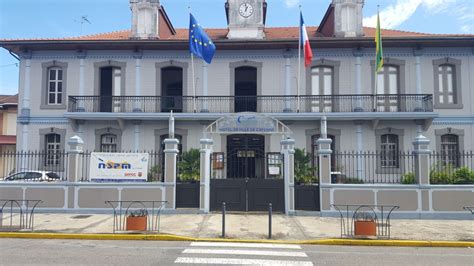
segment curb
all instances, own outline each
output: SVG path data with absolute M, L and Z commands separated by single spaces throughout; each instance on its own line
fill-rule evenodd
M 173 235 L 169 234 L 154 234 L 150 235 L 140 234 L 72 234 L 50 233 L 28 233 L 6 232 L 0 232 L 0 238 L 33 239 L 65 239 L 88 240 L 137 240 L 160 241 L 183 241 L 206 242 L 224 242 L 247 243 L 263 243 L 286 244 L 313 245 L 335 245 L 358 246 L 381 246 L 404 247 L 445 247 L 468 248 L 474 248 L 474 242 L 466 241 L 435 241 L 401 240 L 371 240 L 349 239 L 329 239 L 307 240 L 271 240 L 231 239 L 209 238 L 197 238 Z

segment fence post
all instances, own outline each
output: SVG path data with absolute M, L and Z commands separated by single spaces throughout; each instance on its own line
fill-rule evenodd
M 200 210 L 205 213 L 209 213 L 210 209 L 210 183 L 211 167 L 210 158 L 212 151 L 213 139 L 201 139 L 200 142 L 201 146 L 200 153 Z
M 176 181 L 177 171 L 177 156 L 179 152 L 178 148 L 179 140 L 174 138 L 169 138 L 164 140 L 165 148 L 163 152 L 165 157 L 164 160 L 164 181 L 167 183 L 171 183 L 174 185 L 171 187 L 166 187 L 166 199 L 168 202 L 170 208 L 175 209 L 176 207 L 176 185 L 177 179 Z
M 413 142 L 414 147 L 415 163 L 415 175 L 418 185 L 430 185 L 430 155 L 431 151 L 429 149 L 430 140 L 424 136 L 420 133 Z
M 84 143 L 81 137 L 75 135 L 68 140 L 69 150 L 67 151 L 68 155 L 67 168 L 67 182 L 79 182 L 83 175 L 82 174 L 83 166 L 82 168 L 83 159 L 82 155 L 83 153 L 83 149 Z
M 283 168 L 284 187 L 285 205 L 285 214 L 288 215 L 294 213 L 295 209 L 294 192 L 294 155 L 295 151 L 294 149 L 295 139 L 285 139 L 281 141 L 281 154 L 283 154 L 283 161 L 284 159 Z

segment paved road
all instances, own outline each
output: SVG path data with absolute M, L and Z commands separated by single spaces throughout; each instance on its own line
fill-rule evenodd
M 212 265 L 229 264 L 240 265 L 244 264 L 275 265 L 418 265 L 474 265 L 474 249 L 434 248 L 365 247 L 331 246 L 310 246 L 290 245 L 227 243 L 177 242 L 133 241 L 106 241 L 48 240 L 0 239 L 0 265 L 41 264 L 45 265 L 64 264 L 125 265 L 184 265 L 201 264 Z

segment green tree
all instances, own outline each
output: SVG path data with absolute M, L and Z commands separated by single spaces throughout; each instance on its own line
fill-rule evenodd
M 295 148 L 294 160 L 295 164 L 294 166 L 295 172 L 295 178 L 297 183 L 306 184 L 317 183 L 319 177 L 315 176 L 316 168 L 311 166 L 311 162 L 312 156 L 311 154 L 306 152 L 305 149 L 301 149 Z
M 185 182 L 191 182 L 200 180 L 200 150 L 193 148 L 181 154 L 181 159 L 178 163 L 179 180 Z

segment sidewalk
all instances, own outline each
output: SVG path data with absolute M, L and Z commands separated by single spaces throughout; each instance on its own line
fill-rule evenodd
M 474 220 L 417 220 L 391 219 L 391 239 L 410 240 L 445 241 L 474 241 Z M 273 215 L 273 239 L 282 240 L 298 240 L 340 238 L 340 218 Z M 87 234 L 113 233 L 113 216 L 109 214 L 46 214 L 40 213 L 35 215 L 35 232 Z M 221 236 L 221 227 L 222 223 L 220 214 L 162 214 L 161 219 L 160 233 L 199 238 L 217 238 Z M 261 214 L 226 214 L 226 237 L 236 239 L 266 239 L 268 235 L 268 216 Z

